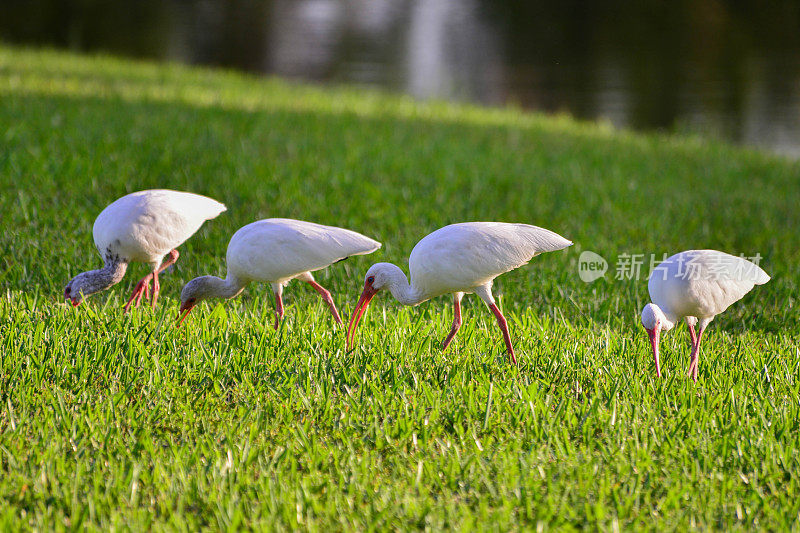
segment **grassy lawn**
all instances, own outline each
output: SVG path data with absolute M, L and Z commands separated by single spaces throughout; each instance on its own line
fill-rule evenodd
M 800 522 L 800 322 L 797 314 L 800 254 L 800 164 L 703 140 L 626 133 L 569 119 L 427 102 L 345 88 L 324 89 L 215 71 L 0 48 L 0 484 L 0 529 L 179 529 L 260 527 L 321 530 L 385 528 L 572 529 L 799 528 Z M 288 217 L 347 227 L 383 241 L 380 252 L 339 263 L 318 275 L 348 319 L 369 265 L 383 259 L 403 266 L 416 240 L 442 225 L 467 220 L 517 221 L 548 227 L 577 243 L 570 249 L 537 257 L 530 266 L 501 277 L 496 284 L 521 363 L 509 366 L 494 318 L 475 296 L 465 298 L 464 326 L 446 354 L 436 348 L 453 320 L 450 300 L 444 297 L 409 310 L 379 296 L 360 329 L 354 351 L 313 290 L 294 281 L 286 290 L 287 317 L 279 333 L 272 330 L 272 300 L 267 286 L 251 286 L 235 301 L 199 306 L 181 330 L 173 327 L 181 285 L 199 274 L 223 274 L 226 241 L 240 225 L 265 217 Z M 230 208 L 183 246 L 177 268 L 162 277 L 162 305 L 123 316 L 120 308 L 145 266 L 135 265 L 121 284 L 73 309 L 60 300 L 65 283 L 78 272 L 101 265 L 90 236 L 93 220 L 106 204 L 129 191 L 163 187 L 208 194 Z M 648 297 L 646 280 L 613 279 L 619 254 L 669 254 L 691 247 L 763 255 L 762 267 L 774 278 L 716 320 L 705 337 L 697 385 L 683 377 L 688 366 L 688 333 L 682 325 L 662 338 L 663 380 L 656 377 L 638 313 Z M 578 255 L 586 249 L 599 253 L 612 263 L 606 278 L 587 285 L 578 278 Z

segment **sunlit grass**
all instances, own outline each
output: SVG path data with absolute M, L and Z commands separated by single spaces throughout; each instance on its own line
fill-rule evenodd
M 797 163 L 701 140 L 619 132 L 567 119 L 412 100 L 347 88 L 324 89 L 204 70 L 0 48 L 0 287 L 0 527 L 130 529 L 278 527 L 287 529 L 446 528 L 533 529 L 538 526 L 636 529 L 760 527 L 783 530 L 798 526 L 800 401 L 797 299 L 800 253 L 800 167 Z M 519 369 L 509 365 L 493 317 L 475 297 L 465 299 L 464 325 L 447 353 L 436 348 L 449 329 L 452 310 L 444 298 L 407 310 L 380 296 L 361 326 L 352 352 L 314 291 L 295 283 L 286 288 L 287 318 L 279 332 L 272 331 L 272 303 L 266 287 L 252 286 L 236 301 L 199 307 L 180 330 L 174 327 L 180 285 L 199 274 L 224 274 L 224 251 L 229 236 L 244 223 L 273 215 L 349 227 L 385 242 L 379 253 L 338 263 L 317 276 L 346 314 L 356 300 L 367 266 L 382 259 L 403 265 L 416 240 L 444 224 L 467 220 L 520 221 L 546 226 L 577 243 L 566 251 L 547 254 L 496 282 L 520 361 Z M 123 316 L 120 308 L 143 266 L 136 266 L 121 285 L 74 310 L 59 300 L 65 282 L 77 272 L 100 265 L 91 240 L 92 220 L 106 204 L 128 191 L 162 186 L 208 194 L 230 207 L 183 246 L 177 268 L 163 276 L 161 306 Z M 614 279 L 614 261 L 620 253 L 660 254 L 705 247 L 764 256 L 762 265 L 774 278 L 717 319 L 705 337 L 697 385 L 686 379 L 689 337 L 682 325 L 663 339 L 664 380 L 655 379 L 647 341 L 636 319 L 647 296 L 645 281 Z M 606 279 L 584 285 L 577 276 L 577 256 L 591 249 L 612 262 Z

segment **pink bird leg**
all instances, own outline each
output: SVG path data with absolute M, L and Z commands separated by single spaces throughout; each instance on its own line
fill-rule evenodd
M 279 290 L 274 292 L 276 309 L 275 310 L 275 316 L 274 329 L 278 330 L 280 322 L 284 315 L 284 310 L 281 291 Z
M 517 362 L 512 345 L 506 319 L 495 303 L 492 303 L 490 307 L 496 318 L 503 335 L 507 350 L 515 366 Z
M 331 295 L 330 292 L 320 285 L 312 279 L 307 281 L 319 294 L 324 302 L 328 307 L 337 323 L 337 324 L 342 325 L 342 321 Z
M 442 343 L 441 347 L 442 351 L 446 350 L 462 324 L 461 309 L 461 300 L 464 295 L 460 291 L 453 294 L 454 312 L 454 320 L 450 331 L 448 335 Z
M 688 373 L 688 377 L 690 377 L 696 382 L 698 378 L 698 368 L 700 348 L 703 332 L 704 334 L 704 328 L 700 327 L 698 330 L 695 342 L 693 344 L 691 355 L 690 363 Z

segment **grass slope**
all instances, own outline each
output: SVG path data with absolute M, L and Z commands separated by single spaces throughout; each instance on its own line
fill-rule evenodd
M 177 529 L 263 527 L 329 529 L 408 528 L 520 529 L 547 528 L 798 528 L 800 507 L 800 399 L 797 298 L 800 256 L 800 166 L 775 157 L 700 140 L 624 133 L 559 117 L 431 103 L 343 88 L 327 90 L 222 72 L 0 47 L 0 421 L 0 528 Z M 577 242 L 567 251 L 547 254 L 496 282 L 520 359 L 519 369 L 508 365 L 494 320 L 476 297 L 466 298 L 464 326 L 447 354 L 436 349 L 452 318 L 446 298 L 409 310 L 381 297 L 365 320 L 355 351 L 344 350 L 344 337 L 312 290 L 294 283 L 287 290 L 287 319 L 279 333 L 271 330 L 272 304 L 266 286 L 252 286 L 237 300 L 196 310 L 181 330 L 172 327 L 181 285 L 198 274 L 223 274 L 226 240 L 240 225 L 269 216 L 290 217 L 353 228 L 386 243 L 378 253 L 337 264 L 318 276 L 346 314 L 355 303 L 367 265 L 382 259 L 403 265 L 416 240 L 439 226 L 465 220 L 521 221 L 545 226 Z M 230 209 L 183 246 L 177 268 L 162 278 L 162 306 L 122 316 L 120 306 L 145 267 L 134 267 L 122 284 L 73 310 L 59 299 L 69 277 L 99 264 L 90 235 L 93 219 L 108 202 L 128 192 L 156 186 L 195 191 L 224 201 Z M 701 247 L 760 254 L 772 279 L 715 321 L 705 338 L 698 384 L 687 381 L 688 335 L 683 325 L 663 338 L 664 378 L 657 381 L 637 314 L 647 297 L 646 281 L 614 280 L 614 263 L 620 253 L 660 254 Z M 611 261 L 612 273 L 589 285 L 577 277 L 577 257 L 582 250 L 596 251 Z

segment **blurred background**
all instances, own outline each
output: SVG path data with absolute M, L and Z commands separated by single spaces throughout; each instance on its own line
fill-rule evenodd
M 753 0 L 634 1 L 438 0 L 0 0 L 0 41 L 12 44 L 43 45 L 73 50 L 225 67 L 322 83 L 342 83 L 376 87 L 417 97 L 473 102 L 491 106 L 514 105 L 527 109 L 564 113 L 583 119 L 608 121 L 618 127 L 697 134 L 765 148 L 795 158 L 800 157 L 800 1 L 757 2 Z

